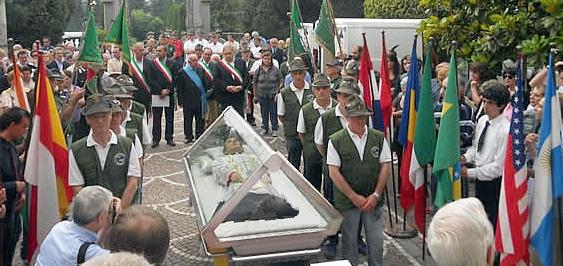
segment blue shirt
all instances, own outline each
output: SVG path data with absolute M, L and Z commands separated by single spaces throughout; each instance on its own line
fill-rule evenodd
M 98 238 L 97 234 L 70 221 L 61 221 L 54 226 L 41 244 L 35 266 L 68 265 L 76 266 L 77 262 L 77 258 L 80 246 L 86 242 L 97 242 Z M 110 253 L 109 250 L 104 249 L 96 244 L 93 244 L 88 247 L 85 257 L 86 261 L 96 256 L 105 255 Z
M 291 73 L 287 74 L 284 80 L 284 86 L 287 87 L 290 85 L 293 80 L 292 76 L 291 78 Z M 312 82 L 311 75 L 306 70 L 305 75 L 305 81 L 307 81 L 307 83 L 312 84 Z

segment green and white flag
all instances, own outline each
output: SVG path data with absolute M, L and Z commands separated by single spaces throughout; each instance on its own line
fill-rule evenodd
M 322 47 L 332 55 L 332 57 L 335 57 L 335 25 L 333 12 L 332 7 L 330 0 L 323 0 L 320 11 L 318 24 L 315 29 L 315 37 L 317 41 L 320 45 Z
M 294 58 L 294 57 L 299 56 L 306 53 L 305 49 L 303 45 L 301 35 L 299 31 L 302 30 L 302 25 L 301 16 L 298 5 L 296 0 L 292 0 L 291 6 L 290 27 L 290 41 L 288 54 L 290 63 Z

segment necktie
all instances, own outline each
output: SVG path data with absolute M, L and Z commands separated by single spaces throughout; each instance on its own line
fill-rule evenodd
M 481 149 L 484 142 L 485 137 L 487 132 L 487 130 L 490 124 L 487 120 L 485 126 L 481 132 L 480 136 L 479 137 L 477 151 L 479 152 Z

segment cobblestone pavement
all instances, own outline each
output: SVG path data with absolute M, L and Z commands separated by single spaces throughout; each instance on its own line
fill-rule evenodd
M 148 154 L 145 159 L 145 177 L 143 183 L 143 204 L 152 207 L 161 213 L 167 218 L 171 231 L 171 245 L 164 265 L 213 265 L 212 258 L 203 255 L 193 208 L 188 206 L 188 192 L 182 155 L 189 149 L 189 145 L 183 144 L 183 135 L 181 110 L 175 113 L 175 135 L 176 147 L 169 147 L 163 140 L 158 148 L 147 150 Z M 426 260 L 422 261 L 422 238 L 418 237 L 406 240 L 389 238 L 386 234 L 384 243 L 385 265 L 434 265 L 430 257 L 426 255 Z M 285 152 L 285 144 L 282 138 L 274 138 L 265 135 L 265 140 L 276 150 Z M 319 262 L 326 261 L 320 253 L 310 261 Z M 389 226 L 389 220 L 386 215 L 386 222 Z M 361 260 L 366 265 L 365 257 Z M 253 265 L 262 265 L 260 262 Z M 396 224 L 395 229 L 400 225 Z

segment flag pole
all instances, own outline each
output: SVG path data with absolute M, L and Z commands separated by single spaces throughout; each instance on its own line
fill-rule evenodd
M 337 41 L 339 49 L 339 53 L 342 58 L 344 55 L 344 54 L 341 43 L 340 42 L 340 37 L 338 34 L 336 25 L 335 20 L 335 18 L 332 6 L 331 0 L 326 0 L 328 1 L 329 13 L 329 14 L 331 18 L 333 31 L 337 39 Z M 337 58 L 336 55 L 335 58 Z
M 424 227 L 422 231 L 423 238 L 422 251 L 422 260 L 425 261 L 426 253 L 426 221 L 424 224 Z M 425 195 L 427 195 L 427 187 L 426 187 L 428 175 L 428 164 L 424 166 L 424 181 L 423 188 L 425 191 Z M 426 197 L 424 200 L 424 207 L 426 210 Z M 424 214 L 424 218 L 426 219 L 426 211 Z

